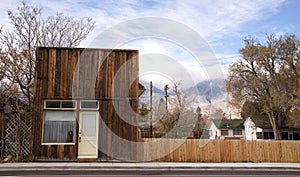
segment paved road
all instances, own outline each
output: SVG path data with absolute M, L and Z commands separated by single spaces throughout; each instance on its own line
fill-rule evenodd
M 153 169 L 127 169 L 129 170 L 121 169 L 103 169 L 99 170 L 95 169 L 80 170 L 68 169 L 63 170 L 52 170 L 48 171 L 40 170 L 21 170 L 11 171 L 13 170 L 5 171 L 1 171 L 0 176 L 45 176 L 43 177 L 50 176 L 90 176 L 88 177 L 97 176 L 108 176 L 106 177 L 120 176 L 124 177 L 129 176 L 185 176 L 222 176 L 227 177 L 231 176 L 248 177 L 255 176 L 268 177 L 272 176 L 273 177 L 277 176 L 292 177 L 300 177 L 300 170 L 272 170 L 268 169 L 264 170 L 260 169 L 258 170 L 248 169 L 250 170 L 240 169 L 227 169 L 229 170 L 224 169 L 220 170 L 212 169 L 201 170 L 197 169 L 164 169 L 166 170 L 161 169 L 157 170 Z

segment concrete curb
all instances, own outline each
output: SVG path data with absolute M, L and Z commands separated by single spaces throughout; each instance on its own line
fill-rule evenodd
M 196 170 L 200 171 L 205 170 L 267 170 L 265 169 L 272 170 L 297 171 L 300 171 L 300 163 L 150 163 L 89 163 L 46 163 L 4 163 L 0 164 L 0 172 L 3 171 L 43 171 L 45 170 L 50 171 L 65 170 L 63 171 L 72 170 L 90 170 L 107 171 L 116 170 L 141 171 L 147 169 L 147 170 L 160 171 L 165 170 L 169 171 L 190 170 Z

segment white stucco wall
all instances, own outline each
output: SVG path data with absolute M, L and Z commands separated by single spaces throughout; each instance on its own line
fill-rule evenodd
M 213 122 L 212 121 L 209 127 L 209 132 L 210 130 L 209 135 L 209 139 L 216 139 L 216 137 L 220 136 L 220 129 L 219 131 Z
M 257 138 L 256 134 L 257 130 L 258 129 L 261 131 L 261 130 L 262 129 L 258 128 L 256 128 L 255 123 L 250 119 L 252 118 L 247 118 L 244 123 L 245 131 L 245 139 L 248 140 L 256 140 Z
M 242 134 L 240 135 L 234 135 L 234 130 L 232 129 L 228 129 L 228 135 L 224 136 L 221 135 L 221 130 L 219 130 L 220 132 L 220 138 L 219 139 L 233 138 L 237 138 L 244 139 L 245 135 L 245 131 L 243 130 L 242 129 Z
M 228 135 L 224 136 L 221 136 L 221 130 L 217 128 L 215 124 L 211 121 L 209 128 L 209 139 L 225 139 L 227 137 L 235 137 L 239 138 L 244 139 L 245 135 L 245 131 L 243 129 L 242 131 L 242 135 L 235 135 L 234 136 L 233 131 L 232 129 L 228 129 Z

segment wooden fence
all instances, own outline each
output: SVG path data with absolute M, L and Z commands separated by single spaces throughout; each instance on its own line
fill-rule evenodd
M 282 141 L 266 140 L 262 141 L 234 140 L 211 140 L 189 139 L 185 140 L 175 139 L 144 139 L 144 142 L 152 142 L 152 146 L 144 146 L 142 151 L 143 159 L 163 162 L 296 162 L 300 163 L 300 141 Z M 164 152 L 166 156 L 161 156 Z M 158 157 L 158 159 L 154 160 L 154 157 Z M 173 147 L 179 147 L 176 149 Z

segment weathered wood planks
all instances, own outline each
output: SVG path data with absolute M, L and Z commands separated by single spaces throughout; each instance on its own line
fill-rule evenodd
M 91 100 L 95 99 L 99 101 L 99 109 L 100 117 L 106 125 L 99 125 L 99 146 L 104 147 L 110 152 L 111 147 L 119 144 L 120 153 L 131 153 L 134 159 L 135 147 L 130 145 L 122 144 L 118 138 L 112 138 L 114 134 L 123 139 L 135 142 L 137 139 L 137 126 L 135 126 L 137 119 L 136 114 L 129 113 L 124 115 L 131 117 L 125 119 L 133 122 L 125 122 L 122 117 L 118 114 L 116 109 L 122 109 L 122 105 L 115 109 L 113 106 L 113 101 L 120 105 L 124 102 L 129 102 L 133 111 L 137 113 L 138 99 L 137 95 L 138 85 L 138 50 L 121 50 L 99 49 L 69 48 L 41 47 L 37 47 L 36 54 L 37 61 L 35 75 L 34 102 L 32 124 L 32 138 L 31 148 L 32 160 L 68 160 L 77 161 L 77 152 L 78 136 L 76 133 L 76 141 L 75 145 L 42 145 L 43 117 L 43 108 L 45 99 L 58 99 Z M 113 79 L 120 68 L 124 66 L 128 61 L 129 63 L 122 72 L 121 77 L 117 79 L 115 84 L 113 84 Z M 100 152 L 99 159 L 111 159 L 115 157 L 110 157 Z M 112 132 L 112 134 L 104 130 L 107 126 Z M 125 88 L 129 88 L 129 92 L 124 92 Z M 77 133 L 78 131 L 78 122 L 77 124 Z

